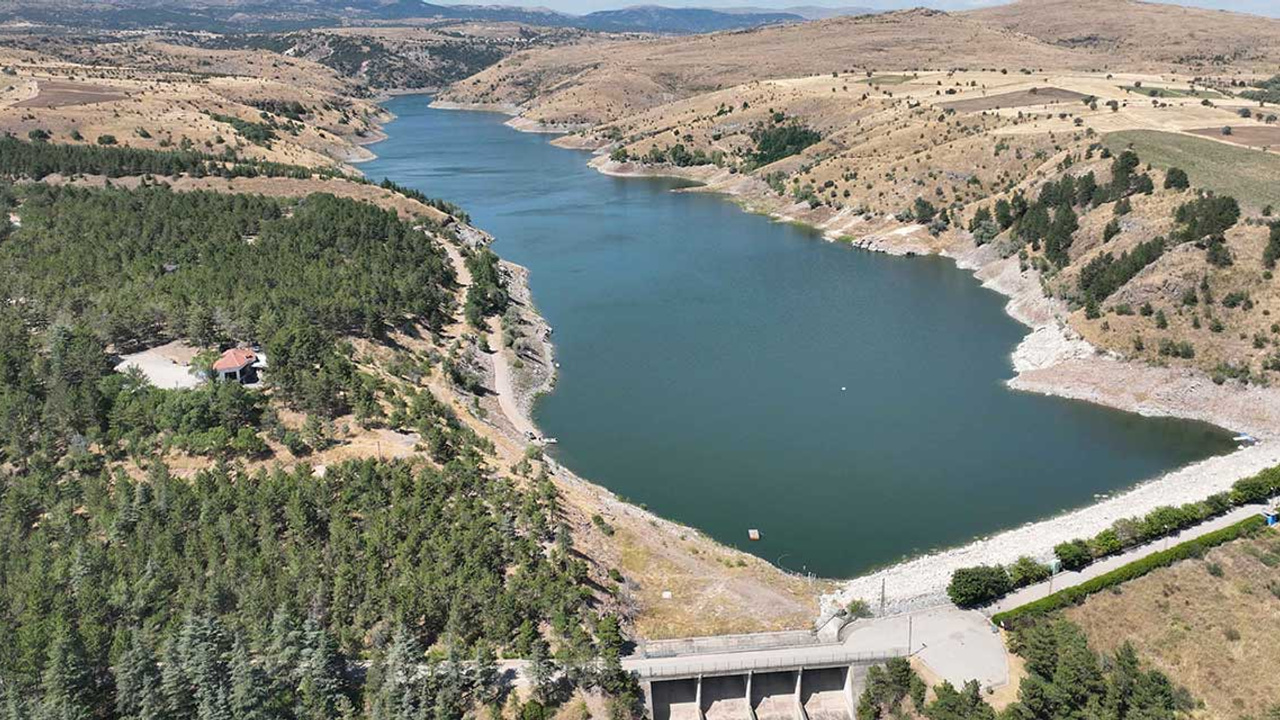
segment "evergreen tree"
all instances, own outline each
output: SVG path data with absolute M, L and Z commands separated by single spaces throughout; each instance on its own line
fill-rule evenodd
M 247 643 L 242 635 L 237 633 L 234 638 L 229 662 L 230 682 L 230 693 L 229 702 L 233 716 L 239 720 L 261 720 L 264 716 L 264 710 L 267 698 L 266 688 L 267 680 L 263 672 L 254 665 Z
M 189 718 L 194 716 L 195 706 L 192 684 L 186 673 L 179 646 L 180 640 L 175 636 L 170 640 L 163 654 L 161 666 L 161 694 L 164 699 L 163 716 L 175 718 Z
M 116 712 L 119 717 L 138 720 L 155 712 L 164 702 L 160 694 L 161 677 L 154 652 L 145 639 L 141 629 L 134 629 L 130 646 L 121 656 L 113 670 L 116 690 Z
M 301 658 L 297 718 L 311 720 L 329 720 L 335 716 L 339 699 L 343 694 L 343 677 L 344 669 L 335 643 L 332 638 L 314 618 L 308 618 L 303 629 L 305 644 Z
M 79 633 L 74 625 L 64 621 L 59 624 L 50 643 L 47 661 L 41 683 L 41 698 L 35 717 L 39 720 L 89 720 L 92 716 L 92 690 L 91 679 Z

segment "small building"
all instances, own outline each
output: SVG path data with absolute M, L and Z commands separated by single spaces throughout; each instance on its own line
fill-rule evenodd
M 233 380 L 240 383 L 252 383 L 257 381 L 257 372 L 259 365 L 259 359 L 256 353 L 247 348 L 231 348 L 223 353 L 211 367 L 217 380 Z
M 1262 511 L 1259 513 L 1264 517 L 1267 526 L 1277 526 L 1280 522 L 1280 508 L 1270 508 Z

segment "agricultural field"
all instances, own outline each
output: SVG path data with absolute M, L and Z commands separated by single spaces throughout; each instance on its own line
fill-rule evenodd
M 1246 205 L 1258 208 L 1280 203 L 1280 186 L 1274 179 L 1280 176 L 1280 155 L 1238 147 L 1221 142 L 1174 133 L 1150 130 L 1131 130 L 1106 134 L 1104 141 L 1114 152 L 1130 147 L 1145 161 L 1159 168 L 1178 167 L 1186 171 L 1192 185 L 1235 197 Z

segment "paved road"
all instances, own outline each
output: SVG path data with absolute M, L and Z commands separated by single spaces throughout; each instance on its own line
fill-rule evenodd
M 1080 571 L 1059 573 L 1048 581 L 1021 589 L 983 610 L 988 616 L 1011 609 L 1045 597 L 1053 593 L 1079 584 L 1127 564 L 1178 544 L 1237 523 L 1260 512 L 1266 506 L 1259 504 L 1239 507 L 1222 516 L 1212 519 L 1162 540 L 1132 549 L 1126 552 L 1092 564 Z

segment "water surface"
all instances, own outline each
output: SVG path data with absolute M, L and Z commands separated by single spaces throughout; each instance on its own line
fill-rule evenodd
M 748 214 L 714 194 L 673 193 L 675 180 L 609 178 L 585 166 L 589 155 L 551 147 L 546 136 L 513 132 L 500 115 L 428 109 L 429 98 L 411 95 L 387 103 L 398 116 L 365 171 L 461 204 L 477 225 L 495 235 L 497 253 L 530 268 L 534 300 L 552 325 L 561 369 L 557 389 L 538 404 L 535 419 L 546 434 L 559 438 L 556 457 L 581 475 L 653 510 L 793 570 L 843 577 L 913 554 L 1056 514 L 1170 469 L 1232 448 L 1228 434 L 1202 423 L 1140 417 L 1078 402 L 1014 392 L 1001 383 L 1013 374 L 1009 354 L 1027 330 L 1003 313 L 1004 299 L 941 258 L 898 258 L 828 243 L 810 231 Z M 760 528 L 764 540 L 748 542 L 748 528 Z

